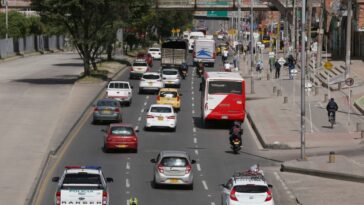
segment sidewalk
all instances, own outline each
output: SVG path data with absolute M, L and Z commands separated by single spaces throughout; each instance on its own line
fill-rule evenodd
M 364 140 L 357 128 L 357 122 L 363 127 L 364 118 L 360 111 L 354 107 L 354 102 L 364 95 L 364 63 L 360 61 L 353 61 L 351 65 L 351 73 L 356 82 L 352 88 L 352 103 L 350 107 L 348 103 L 348 90 L 347 86 L 341 90 L 328 92 L 328 89 L 321 86 L 317 88 L 318 94 L 315 94 L 315 88 L 307 89 L 305 100 L 305 132 L 306 154 L 307 160 L 302 161 L 298 160 L 285 161 L 282 165 L 282 170 L 280 174 L 285 182 L 295 193 L 300 203 L 309 205 L 316 204 L 362 204 L 364 197 L 361 193 L 364 184 L 357 182 L 364 182 Z M 300 139 L 301 135 L 301 120 L 300 71 L 294 80 L 289 80 L 287 68 L 281 68 L 281 79 L 267 79 L 267 74 L 269 70 L 267 53 L 263 58 L 265 63 L 262 78 L 258 79 L 254 70 L 253 74 L 254 82 L 254 94 L 251 94 L 251 78 L 249 57 L 247 61 L 241 60 L 242 74 L 246 80 L 247 106 L 248 119 L 251 124 L 256 135 L 264 148 L 273 149 L 285 149 L 298 153 L 301 145 Z M 327 121 L 325 94 L 335 99 L 339 106 L 337 114 L 337 123 L 332 130 Z M 349 193 L 343 194 L 346 200 L 353 196 L 355 199 L 347 201 L 339 198 L 337 191 L 343 191 L 351 189 Z M 328 163 L 330 150 L 336 152 L 336 163 Z M 323 188 L 328 193 L 322 194 Z M 335 66 L 341 62 L 333 62 Z M 350 119 L 347 113 L 350 109 Z M 273 71 L 270 77 L 275 76 Z

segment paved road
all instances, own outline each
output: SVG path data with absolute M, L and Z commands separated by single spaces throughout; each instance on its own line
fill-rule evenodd
M 221 204 L 219 184 L 226 182 L 229 176 L 236 171 L 243 170 L 256 163 L 260 163 L 265 168 L 268 181 L 274 185 L 274 196 L 277 204 L 295 204 L 294 196 L 286 190 L 279 177 L 275 174 L 278 170 L 274 161 L 260 157 L 256 142 L 245 122 L 244 147 L 239 155 L 231 154 L 227 139 L 227 131 L 228 125 L 217 125 L 209 129 L 202 128 L 199 118 L 200 96 L 198 89 L 200 79 L 191 76 L 193 69 L 191 69 L 188 78 L 184 80 L 181 89 L 182 95 L 182 108 L 178 115 L 177 132 L 149 131 L 143 131 L 145 119 L 145 108 L 156 101 L 154 95 L 136 95 L 138 88 L 138 80 L 131 81 L 135 93 L 132 106 L 123 108 L 124 122 L 131 123 L 140 128 L 139 137 L 139 149 L 137 154 L 127 153 L 115 153 L 107 154 L 102 151 L 103 141 L 103 134 L 100 130 L 106 125 L 91 125 L 91 117 L 81 126 L 80 130 L 62 155 L 58 155 L 55 160 L 54 169 L 50 169 L 49 176 L 57 176 L 61 175 L 66 165 L 101 165 L 105 175 L 114 178 L 114 183 L 110 184 L 110 204 L 126 204 L 128 199 L 132 196 L 137 196 L 141 204 L 168 204 L 172 202 L 177 205 L 192 204 Z M 155 157 L 160 150 L 184 150 L 189 152 L 192 158 L 198 160 L 194 168 L 195 178 L 194 190 L 162 189 L 153 189 L 151 185 L 152 178 L 152 165 L 149 160 Z M 56 184 L 46 180 L 40 192 L 37 204 L 47 205 L 52 204 L 56 188 Z M 120 78 L 126 80 L 129 72 L 125 72 Z M 155 63 L 153 70 L 158 70 L 158 63 Z M 215 67 L 221 66 L 221 61 Z

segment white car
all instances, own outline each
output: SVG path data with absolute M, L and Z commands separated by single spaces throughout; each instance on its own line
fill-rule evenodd
M 144 73 L 140 81 L 139 86 L 139 93 L 143 93 L 145 91 L 149 91 L 158 92 L 160 88 L 164 88 L 164 84 L 161 77 L 160 73 L 156 72 L 147 72 L 145 73 Z
M 152 104 L 149 109 L 147 113 L 145 129 L 156 128 L 166 128 L 171 129 L 174 131 L 176 130 L 177 120 L 177 115 L 174 110 L 172 106 L 173 105 L 170 105 Z
M 222 194 L 222 204 L 225 205 L 274 205 L 273 194 L 271 190 L 272 186 L 267 183 L 262 173 L 255 172 L 251 172 L 247 171 L 247 172 L 233 174 L 235 175 L 229 179 L 227 183 L 222 186 L 223 189 Z
M 160 48 L 152 47 L 154 48 L 149 48 L 148 51 L 148 53 L 154 58 L 152 59 L 159 60 L 161 59 L 161 50 Z
M 98 204 L 109 205 L 109 193 L 107 183 L 113 182 L 113 178 L 105 178 L 101 170 L 101 167 L 93 166 L 66 166 L 62 177 L 53 177 L 52 182 L 58 182 L 57 190 L 55 194 L 54 205 L 65 204 Z
M 130 86 L 129 82 L 125 81 L 110 81 L 108 85 L 106 90 L 107 96 L 107 98 L 112 98 L 119 101 L 121 103 L 126 103 L 129 107 L 132 101 L 132 86 Z
M 164 81 L 165 87 L 170 86 L 174 86 L 179 88 L 181 83 L 181 78 L 178 70 L 173 68 L 165 68 L 161 70 L 162 78 L 163 83 Z
M 143 59 L 139 59 L 135 60 L 130 68 L 130 79 L 135 78 L 139 78 L 145 73 L 151 70 L 150 69 L 150 68 L 146 61 Z

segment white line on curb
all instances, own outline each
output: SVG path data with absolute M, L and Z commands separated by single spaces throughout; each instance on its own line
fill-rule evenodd
M 205 190 L 208 190 L 208 187 L 205 180 L 202 180 L 202 184 L 203 184 Z

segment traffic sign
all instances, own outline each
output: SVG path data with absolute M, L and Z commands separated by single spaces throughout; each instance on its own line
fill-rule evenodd
M 228 11 L 207 11 L 207 17 L 228 17 Z
M 326 61 L 323 66 L 324 66 L 325 69 L 330 70 L 332 69 L 333 65 L 330 61 Z
M 347 78 L 345 81 L 346 85 L 348 86 L 352 86 L 354 83 L 354 79 L 352 78 Z

